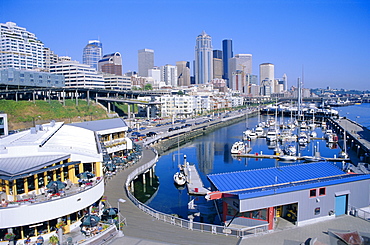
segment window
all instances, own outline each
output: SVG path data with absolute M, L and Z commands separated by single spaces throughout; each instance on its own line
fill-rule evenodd
M 325 187 L 323 188 L 319 188 L 319 196 L 327 195 L 326 194 L 326 188 Z
M 316 197 L 316 189 L 311 189 L 310 192 L 310 197 Z
M 315 215 L 319 215 L 320 213 L 320 207 L 316 207 L 318 208 L 315 208 L 314 213 Z

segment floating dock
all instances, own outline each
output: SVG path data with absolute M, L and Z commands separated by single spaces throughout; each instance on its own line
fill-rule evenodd
M 254 154 L 234 154 L 234 156 L 239 157 L 256 158 L 273 159 L 279 159 L 280 155 L 269 155 L 256 153 Z M 331 161 L 335 162 L 350 161 L 350 159 L 348 158 L 330 158 L 322 157 L 323 161 Z M 297 160 L 305 160 L 305 157 L 307 156 L 297 156 Z
M 184 169 L 184 171 L 187 176 L 187 184 L 188 193 L 191 195 L 206 195 L 206 194 L 211 191 L 207 189 L 203 186 L 203 183 L 197 170 L 195 165 L 191 165 L 187 164 L 187 165 Z

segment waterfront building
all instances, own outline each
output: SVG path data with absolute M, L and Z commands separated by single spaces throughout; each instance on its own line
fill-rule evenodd
M 216 79 L 214 78 L 222 79 L 223 73 L 223 68 L 222 51 L 220 50 L 213 50 L 213 78 Z
M 150 49 L 140 49 L 142 50 L 138 50 L 138 76 L 144 77 L 148 77 L 148 70 L 153 68 L 154 66 L 154 50 Z
M 176 117 L 188 117 L 192 115 L 194 113 L 193 108 L 194 107 L 193 102 L 193 97 L 191 96 L 179 95 L 163 95 L 161 96 L 156 98 L 158 102 L 161 102 L 160 111 L 162 117 L 169 117 L 167 116 Z
M 84 64 L 88 65 L 96 70 L 98 70 L 98 63 L 99 61 L 102 57 L 102 43 L 98 40 L 90 40 L 83 50 L 83 64 Z
M 178 86 L 190 86 L 190 62 L 186 61 L 179 61 L 177 62 L 176 62 L 178 78 Z
M 208 195 L 208 199 L 223 199 L 223 221 L 231 227 L 234 225 L 247 226 L 265 225 L 269 230 L 273 230 L 281 219 L 296 226 L 300 226 L 334 218 L 341 215 L 347 214 L 354 208 L 368 207 L 368 201 L 370 197 L 370 175 L 364 174 L 346 173 L 330 162 L 319 162 L 285 166 L 274 168 L 260 169 L 207 175 L 215 192 Z
M 36 35 L 26 30 L 26 28 L 21 27 L 17 26 L 15 22 L 6 22 L 5 24 L 1 23 L 0 26 L 0 69 L 6 68 L 25 69 L 33 69 L 37 68 L 41 69 L 44 68 L 44 45 L 41 41 L 37 39 Z
M 105 85 L 104 80 L 102 75 L 97 73 L 95 69 L 86 64 L 81 64 L 76 61 L 71 61 L 67 58 L 63 58 L 64 61 L 51 65 L 50 72 L 54 74 L 63 75 L 65 78 L 65 86 L 69 87 L 84 88 L 99 88 L 104 89 Z
M 173 87 L 177 87 L 178 86 L 177 81 L 178 75 L 177 70 L 177 66 L 175 66 L 167 64 L 167 65 L 162 66 L 160 67 L 161 75 L 161 81 L 165 82 L 165 85 Z
M 273 93 L 275 92 L 274 89 L 274 84 L 275 80 L 274 75 L 274 65 L 270 63 L 263 63 L 259 65 L 260 78 L 259 76 L 260 81 L 261 91 L 261 95 L 265 96 L 269 96 Z
M 116 90 L 131 90 L 132 85 L 131 84 L 131 77 L 119 75 L 111 74 L 107 73 L 103 73 L 102 75 L 104 80 L 104 85 L 105 89 Z
M 3 113 L 0 113 L 0 137 L 8 135 L 9 131 L 8 133 L 8 125 L 7 114 Z
M 233 57 L 232 39 L 224 39 L 222 42 L 223 60 L 223 80 L 224 78 L 227 82 L 227 85 L 230 89 L 229 72 L 229 59 Z
M 105 73 L 113 74 L 118 75 L 122 75 L 122 58 L 120 53 L 118 52 L 113 53 L 104 55 L 102 59 L 98 61 L 98 71 Z
M 44 67 L 45 71 L 49 72 L 50 71 L 50 67 L 51 65 L 59 62 L 59 56 L 53 52 L 53 51 L 48 48 L 44 47 L 43 53 L 44 59 Z
M 0 69 L 0 83 L 6 86 L 15 88 L 34 87 L 65 87 L 65 79 L 63 75 L 55 74 L 47 72 L 41 72 L 33 70 L 23 70 L 12 68 Z
M 195 83 L 198 84 L 205 84 L 210 82 L 213 78 L 213 56 L 212 41 L 211 36 L 207 34 L 206 34 L 204 30 L 200 35 L 198 35 L 196 39 L 195 54 Z
M 104 193 L 104 156 L 121 156 L 132 149 L 132 142 L 126 135 L 128 128 L 127 124 L 120 118 L 69 124 L 53 121 L 47 124 L 39 125 L 27 130 L 1 138 L 0 163 L 2 167 L 0 172 L 1 198 L 7 200 L 7 204 L 0 209 L 0 237 L 4 237 L 6 233 L 11 232 L 15 234 L 15 240 L 25 239 L 28 235 L 35 241 L 37 236 L 42 235 L 46 241 L 51 235 L 55 235 L 57 224 L 64 224 L 63 231 L 67 233 L 74 229 L 80 229 L 81 219 L 85 214 L 95 212 L 91 206 L 95 204 L 99 211 L 103 205 L 101 201 Z M 93 174 L 89 180 L 80 185 L 82 178 L 78 175 L 88 171 Z M 52 187 L 56 181 L 56 188 Z

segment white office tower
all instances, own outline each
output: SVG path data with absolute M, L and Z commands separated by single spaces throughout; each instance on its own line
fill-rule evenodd
M 229 59 L 229 76 L 229 81 L 232 81 L 232 74 L 239 70 L 240 71 L 242 71 L 245 75 L 248 74 L 252 74 L 252 54 L 236 54 L 235 56 Z M 230 88 L 233 89 L 235 88 Z
M 203 31 L 196 39 L 195 54 L 195 83 L 198 84 L 205 84 L 210 82 L 213 78 L 213 55 L 212 40 L 210 36 Z
M 10 22 L 6 22 L 5 24 L 1 23 L 0 26 L 0 69 L 6 68 L 27 69 L 44 68 L 44 56 L 43 58 L 44 45 L 34 34 L 28 31 L 24 28 L 17 26 L 16 23 Z
M 260 71 L 260 79 L 261 95 L 266 96 L 270 96 L 273 92 L 274 94 L 274 84 L 275 80 L 274 75 L 274 65 L 270 63 L 263 63 L 259 65 Z
M 177 67 L 172 65 L 168 65 L 167 63 L 167 65 L 160 67 L 161 73 L 161 79 L 166 85 L 174 87 L 177 87 Z
M 161 87 L 160 85 L 161 81 L 161 69 L 158 67 L 153 67 L 153 68 L 148 70 L 148 77 L 151 78 L 153 78 L 148 81 L 152 84 L 153 88 L 157 89 Z
M 66 61 L 62 61 L 56 64 L 51 65 L 50 72 L 56 74 L 65 76 L 65 87 L 88 88 L 96 88 L 105 89 L 105 83 L 102 75 L 97 73 L 95 69 L 86 64 L 81 64 L 76 61 L 71 61 L 65 58 L 62 59 Z
M 282 80 L 284 84 L 284 91 L 287 91 L 288 90 L 288 86 L 287 81 L 288 83 L 287 75 L 284 73 Z
M 153 68 L 154 66 L 154 50 L 148 49 L 142 49 L 138 51 L 138 75 L 142 77 L 148 77 L 148 70 Z

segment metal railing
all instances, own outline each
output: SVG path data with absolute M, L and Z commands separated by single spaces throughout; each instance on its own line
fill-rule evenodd
M 349 205 L 350 215 L 360 218 L 369 222 L 370 222 L 370 209 L 369 207 L 366 211 L 365 208 L 358 208 Z
M 137 200 L 133 194 L 129 190 L 130 182 L 137 176 L 153 166 L 158 160 L 158 156 L 156 153 L 156 157 L 147 163 L 139 167 L 131 172 L 128 176 L 125 184 L 127 195 L 130 199 L 139 209 L 153 217 L 164 222 L 181 227 L 186 229 L 215 234 L 219 234 L 228 236 L 243 237 L 254 236 L 259 233 L 264 233 L 268 231 L 268 224 L 258 225 L 259 226 L 248 227 L 241 229 L 210 224 L 195 222 L 191 220 L 187 220 L 176 217 L 172 215 L 166 214 L 158 211 L 144 204 Z

